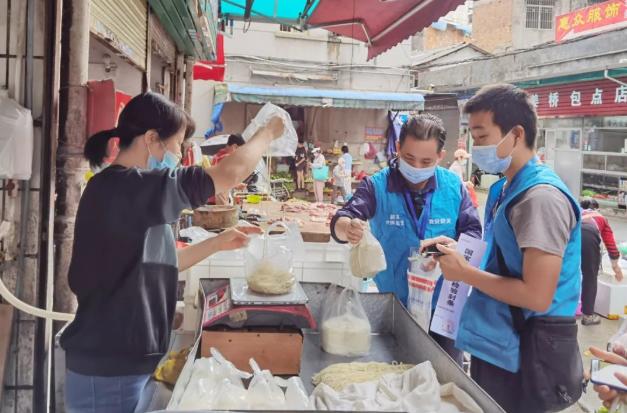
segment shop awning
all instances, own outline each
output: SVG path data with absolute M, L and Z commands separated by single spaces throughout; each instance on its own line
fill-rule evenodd
M 178 50 L 188 56 L 203 60 L 212 60 L 216 58 L 217 16 L 218 5 L 217 0 L 203 0 L 195 2 L 164 0 L 149 0 L 150 6 L 176 44 Z
M 220 0 L 220 12 L 221 16 L 226 16 L 230 19 L 266 22 L 274 21 L 294 24 L 298 24 L 306 21 L 307 16 L 314 10 L 319 0 Z
M 368 60 L 384 52 L 409 37 L 429 26 L 441 17 L 463 4 L 465 0 L 320 0 L 308 21 L 308 26 L 324 28 L 337 34 L 359 40 L 367 43 L 369 47 Z
M 378 92 L 305 88 L 254 86 L 228 83 L 229 101 L 262 104 L 269 102 L 280 105 L 327 107 L 361 109 L 410 110 L 422 110 L 424 106 L 424 96 L 417 93 L 396 93 Z

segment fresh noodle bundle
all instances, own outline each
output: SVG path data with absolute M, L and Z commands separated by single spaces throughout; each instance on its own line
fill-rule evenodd
M 276 266 L 266 260 L 260 262 L 253 272 L 247 279 L 247 283 L 250 290 L 261 294 L 272 295 L 279 295 L 288 294 L 291 290 L 295 283 L 295 279 L 291 273 Z
M 391 364 L 379 362 L 353 362 L 351 363 L 340 363 L 331 365 L 316 374 L 312 378 L 312 383 L 316 386 L 323 383 L 337 391 L 341 391 L 347 386 L 351 384 L 370 382 L 379 380 L 383 376 L 387 374 L 401 374 L 415 366 L 408 364 L 403 364 L 393 363 Z

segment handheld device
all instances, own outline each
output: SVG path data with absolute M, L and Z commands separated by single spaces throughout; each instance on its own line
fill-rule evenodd
M 627 366 L 623 366 L 609 363 L 594 358 L 591 362 L 591 382 L 596 385 L 604 385 L 618 391 L 627 392 L 627 385 L 623 384 L 619 379 L 615 377 L 615 373 L 620 372 L 627 375 Z
M 438 250 L 437 245 L 438 244 L 434 244 L 425 248 L 422 252 L 422 255 L 425 257 L 431 256 L 432 257 L 438 257 L 444 255 L 443 253 Z

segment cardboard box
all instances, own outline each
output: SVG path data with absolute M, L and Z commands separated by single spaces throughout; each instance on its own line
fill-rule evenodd
M 271 329 L 255 330 L 240 330 L 215 329 L 202 331 L 201 348 L 201 357 L 210 357 L 210 348 L 214 347 L 219 351 L 240 370 L 252 372 L 249 363 L 249 358 L 254 358 L 261 368 L 270 370 L 273 375 L 298 375 L 300 372 L 301 358 L 303 346 L 303 336 L 299 330 L 275 330 Z

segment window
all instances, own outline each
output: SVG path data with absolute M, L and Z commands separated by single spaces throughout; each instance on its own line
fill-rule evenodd
M 551 30 L 553 27 L 554 14 L 555 0 L 526 0 L 526 28 L 530 29 Z
M 290 32 L 292 31 L 292 27 L 290 25 L 286 25 L 282 24 L 280 26 L 280 31 L 283 32 Z

